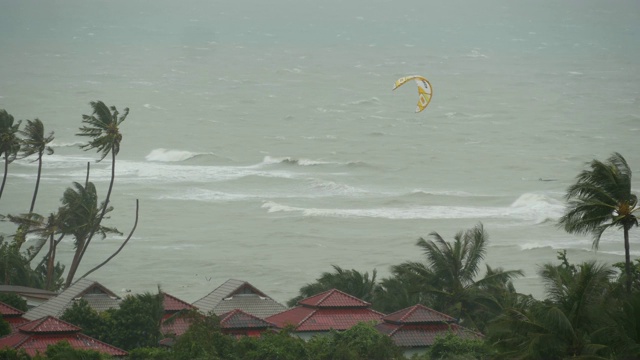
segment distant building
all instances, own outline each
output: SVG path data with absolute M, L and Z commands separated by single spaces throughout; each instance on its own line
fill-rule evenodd
M 225 334 L 237 337 L 247 336 L 252 337 L 260 337 L 263 332 L 276 328 L 274 324 L 258 317 L 247 313 L 239 309 L 236 309 L 219 316 L 220 322 L 221 332 Z
M 0 313 L 3 320 L 7 322 L 11 326 L 13 331 L 20 325 L 29 321 L 23 317 L 24 312 L 9 305 L 2 302 L 0 302 Z
M 255 316 L 259 318 L 264 318 L 280 312 L 286 309 L 285 306 L 277 302 L 249 283 L 241 280 L 230 279 L 228 280 L 209 294 L 193 303 L 204 315 L 214 312 L 218 316 L 236 309 L 240 309 L 247 313 Z
M 61 341 L 67 341 L 73 348 L 81 350 L 93 350 L 114 357 L 124 357 L 129 354 L 125 351 L 88 336 L 81 333 L 79 327 L 47 315 L 46 317 L 22 324 L 15 332 L 0 339 L 0 348 L 8 347 L 17 350 L 24 349 L 26 353 L 32 357 L 39 353 L 43 354 L 46 352 L 47 346 L 55 344 Z
M 59 294 L 36 307 L 31 309 L 24 314 L 24 317 L 29 320 L 35 320 L 47 316 L 60 317 L 66 309 L 71 307 L 73 303 L 82 299 L 87 301 L 90 307 L 99 312 L 114 308 L 119 308 L 121 298 L 98 282 L 88 279 L 81 279 Z
M 10 285 L 0 285 L 0 293 L 15 294 L 21 297 L 27 301 L 27 306 L 31 308 L 35 307 L 43 303 L 53 297 L 57 296 L 56 292 L 40 289 L 22 286 Z
M 433 345 L 437 337 L 442 337 L 451 332 L 460 337 L 470 339 L 478 339 L 484 336 L 480 334 L 458 325 L 456 319 L 452 317 L 422 305 L 418 304 L 411 307 L 400 310 L 385 316 L 381 319 L 384 321 L 376 326 L 376 330 L 391 337 L 395 344 L 405 350 L 404 355 L 410 358 L 413 354 L 425 352 L 429 346 Z
M 164 313 L 161 326 L 161 331 L 165 338 L 160 341 L 160 345 L 170 346 L 174 343 L 174 339 L 184 334 L 189 328 L 191 324 L 189 318 L 185 316 L 187 312 L 197 310 L 196 307 L 186 302 L 166 293 L 163 293 L 163 301 Z
M 325 334 L 331 330 L 347 330 L 361 322 L 380 322 L 384 314 L 370 308 L 371 304 L 336 289 L 332 289 L 299 301 L 298 306 L 266 318 L 265 320 L 273 323 L 280 328 L 293 325 L 295 334 L 306 340 L 318 334 Z

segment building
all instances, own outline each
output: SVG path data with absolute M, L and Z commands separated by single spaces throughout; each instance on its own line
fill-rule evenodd
M 24 312 L 9 305 L 2 302 L 0 302 L 0 314 L 2 315 L 2 319 L 7 322 L 11 327 L 13 331 L 19 326 L 29 321 L 23 317 Z
M 391 337 L 395 344 L 405 350 L 404 355 L 410 357 L 416 353 L 421 353 L 427 350 L 427 348 L 433 344 L 437 337 L 442 337 L 451 332 L 463 338 L 475 339 L 482 338 L 482 335 L 458 325 L 456 319 L 448 315 L 444 314 L 422 305 L 418 304 L 411 307 L 400 310 L 385 316 L 382 319 L 382 323 L 376 325 L 376 329 L 382 333 Z
M 161 326 L 161 331 L 165 338 L 161 340 L 160 344 L 167 346 L 171 346 L 173 344 L 173 340 L 186 332 L 192 324 L 186 314 L 192 311 L 197 311 L 196 307 L 186 302 L 166 293 L 163 293 L 163 301 L 164 313 Z
M 279 328 L 294 326 L 294 333 L 304 339 L 308 339 L 316 335 L 326 333 L 332 330 L 346 330 L 361 322 L 380 322 L 384 314 L 370 308 L 371 304 L 336 289 L 332 289 L 302 300 L 298 302 L 298 306 L 266 318 L 265 320 L 273 323 Z
M 119 308 L 119 304 L 121 300 L 117 295 L 96 281 L 88 279 L 81 279 L 59 294 L 36 307 L 31 309 L 24 314 L 24 317 L 29 320 L 33 320 L 42 318 L 46 316 L 60 317 L 66 309 L 71 307 L 73 303 L 82 299 L 87 301 L 90 307 L 99 312 L 114 308 Z
M 241 280 L 229 279 L 209 294 L 193 303 L 204 315 L 208 314 L 212 312 L 219 316 L 233 310 L 238 309 L 262 319 L 285 310 L 285 306 L 277 302 L 249 283 Z
M 49 345 L 53 345 L 61 341 L 67 341 L 73 348 L 81 350 L 94 350 L 108 355 L 114 357 L 124 357 L 129 354 L 125 351 L 88 336 L 81 333 L 79 327 L 55 318 L 51 316 L 47 316 L 42 318 L 25 323 L 20 326 L 11 334 L 4 337 L 0 338 L 0 348 L 8 347 L 17 350 L 23 350 L 32 357 L 39 353 L 44 354 Z
M 263 332 L 268 331 L 275 328 L 275 325 L 265 320 L 253 315 L 247 313 L 239 309 L 236 309 L 219 316 L 220 322 L 221 332 L 225 334 L 237 337 L 247 336 L 254 337 L 260 337 Z
M 56 292 L 41 289 L 22 286 L 10 285 L 0 285 L 0 293 L 15 294 L 21 297 L 27 301 L 27 306 L 31 308 L 35 307 L 45 302 L 51 298 L 57 296 Z

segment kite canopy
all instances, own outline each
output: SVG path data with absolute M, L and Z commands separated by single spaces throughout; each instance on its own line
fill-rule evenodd
M 415 79 L 418 89 L 419 97 L 416 110 L 416 113 L 423 111 L 427 107 L 431 100 L 432 96 L 432 89 L 431 85 L 427 79 L 421 76 L 416 75 L 399 78 L 395 83 L 393 89 L 394 90 L 408 82 Z

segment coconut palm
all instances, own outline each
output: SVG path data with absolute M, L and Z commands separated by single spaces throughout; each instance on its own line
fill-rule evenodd
M 101 101 L 89 102 L 94 112 L 90 115 L 83 115 L 83 122 L 85 125 L 80 128 L 79 136 L 87 136 L 91 138 L 88 143 L 80 146 L 85 151 L 95 149 L 101 154 L 101 158 L 97 161 L 103 160 L 110 152 L 112 161 L 111 166 L 111 178 L 109 186 L 102 208 L 100 216 L 100 222 L 107 211 L 109 204 L 115 178 L 115 164 L 116 156 L 119 152 L 122 135 L 119 130 L 119 126 L 126 118 L 129 112 L 129 108 L 125 108 L 123 114 L 119 113 L 115 106 L 108 107 Z M 88 246 L 93 236 L 93 231 L 86 240 Z M 84 255 L 84 251 L 80 255 L 80 259 Z
M 372 302 L 377 286 L 376 281 L 377 271 L 374 269 L 370 278 L 369 272 L 361 273 L 353 269 L 349 270 L 345 270 L 338 266 L 332 265 L 335 271 L 334 273 L 325 272 L 313 283 L 307 284 L 300 289 L 300 295 L 286 302 L 290 306 L 295 306 L 299 300 L 303 299 L 334 288 L 366 301 Z
M 494 270 L 488 267 L 485 276 L 480 279 L 476 279 L 480 271 L 480 266 L 485 257 L 488 237 L 481 223 L 466 231 L 461 231 L 456 234 L 453 242 L 447 242 L 436 232 L 430 233 L 430 241 L 423 238 L 418 239 L 417 245 L 422 248 L 427 260 L 426 265 L 419 263 L 405 263 L 394 267 L 393 271 L 403 273 L 411 272 L 416 276 L 424 275 L 422 291 L 432 304 L 426 304 L 451 315 L 460 318 L 466 326 L 481 329 L 484 325 L 478 322 L 478 315 L 489 310 L 496 311 L 499 307 L 499 301 L 492 296 L 493 292 L 487 291 L 491 284 L 500 284 L 505 287 L 511 279 L 524 274 L 519 270 Z
M 593 234 L 593 247 L 597 249 L 602 235 L 606 230 L 613 227 L 622 229 L 624 238 L 626 285 L 627 292 L 631 292 L 631 267 L 629 237 L 629 230 L 634 226 L 638 226 L 638 197 L 631 192 L 631 184 L 632 172 L 623 156 L 618 153 L 613 153 L 604 163 L 594 159 L 590 164 L 590 170 L 583 170 L 577 177 L 577 182 L 568 188 L 566 196 L 568 203 L 565 213 L 558 222 L 567 232 L 577 234 Z
M 17 135 L 21 121 L 18 121 L 15 125 L 13 116 L 7 113 L 5 109 L 0 109 L 0 156 L 4 156 L 4 173 L 2 183 L 0 186 L 0 199 L 2 196 L 8 173 L 8 165 L 15 159 L 20 148 L 20 141 Z
M 27 120 L 24 130 L 18 131 L 23 137 L 20 152 L 21 157 L 27 157 L 37 153 L 38 168 L 36 184 L 29 212 L 33 212 L 40 182 L 42 165 L 42 158 L 45 152 L 49 155 L 53 154 L 54 151 L 48 144 L 54 139 L 53 132 L 46 136 L 45 135 L 43 123 L 37 118 L 33 120 Z
M 94 234 L 98 232 L 104 239 L 108 233 L 121 234 L 116 228 L 101 226 L 102 213 L 107 213 L 111 211 L 112 207 L 105 208 L 103 203 L 99 208 L 96 188 L 92 182 L 88 182 L 86 187 L 74 181 L 74 187 L 70 187 L 64 192 L 62 200 L 63 205 L 59 210 L 62 233 L 73 235 L 75 249 L 74 256 L 70 265 L 65 284 L 65 288 L 71 285 L 85 250 L 89 244 L 88 239 Z
M 496 344 L 505 358 L 536 359 L 592 358 L 597 359 L 614 351 L 605 343 L 595 342 L 596 335 L 608 329 L 611 323 L 608 311 L 612 306 L 610 281 L 615 273 L 610 267 L 590 262 L 586 262 L 576 266 L 555 266 L 547 263 L 540 269 L 539 274 L 544 282 L 547 296 L 546 301 L 537 301 L 532 298 L 521 298 L 521 302 L 508 309 L 490 325 L 489 340 Z

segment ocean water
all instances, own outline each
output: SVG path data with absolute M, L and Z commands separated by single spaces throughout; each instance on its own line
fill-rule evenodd
M 112 215 L 106 223 L 128 234 L 133 224 L 136 198 L 140 201 L 140 222 L 130 242 L 112 262 L 90 276 L 113 290 L 154 291 L 158 287 L 186 301 L 196 301 L 230 278 L 246 280 L 283 303 L 333 265 L 388 277 L 390 265 L 425 259 L 415 241 L 436 231 L 450 241 L 456 233 L 482 223 L 491 238 L 486 261 L 493 267 L 525 270 L 525 277 L 516 281 L 517 290 L 541 297 L 544 289 L 535 272 L 541 264 L 556 261 L 556 253 L 565 248 L 572 262 L 595 259 L 607 263 L 623 261 L 622 233 L 606 232 L 595 252 L 590 237 L 567 234 L 555 224 L 564 210 L 563 194 L 587 162 L 620 152 L 638 174 L 640 170 L 637 141 L 640 134 L 640 3 L 636 1 L 441 1 L 421 0 L 325 1 L 291 0 L 257 1 L 77 0 L 42 2 L 0 0 L 0 106 L 19 119 L 41 118 L 48 131 L 55 131 L 54 154 L 45 158 L 36 211 L 45 214 L 57 210 L 64 189 L 84 179 L 87 162 L 91 164 L 90 176 L 102 194 L 107 192 L 111 161 L 78 149 L 85 139 L 76 136 L 83 115 L 92 112 L 88 102 L 98 100 L 131 111 L 121 128 L 124 137 L 117 160 Z M 0 214 L 27 212 L 36 178 L 36 164 L 27 159 L 11 163 Z M 435 88 L 432 102 L 424 112 L 416 114 L 417 91 L 412 83 L 391 91 L 395 79 L 415 73 L 427 77 Z M 93 241 L 78 274 L 82 275 L 117 249 L 124 236 Z M 69 239 L 58 248 L 60 260 L 69 259 L 74 245 Z M 631 240 L 632 257 L 640 257 L 640 234 L 634 231 Z M 14 228 L 5 222 L 0 229 L 7 236 Z M 640 176 L 636 175 L 633 188 L 638 193 Z

